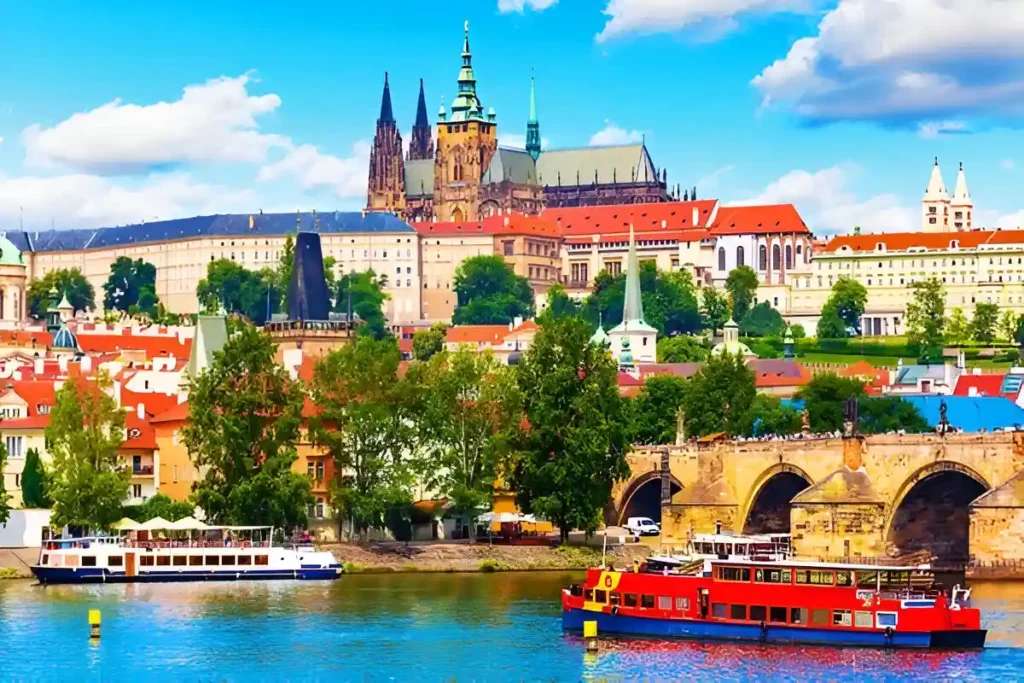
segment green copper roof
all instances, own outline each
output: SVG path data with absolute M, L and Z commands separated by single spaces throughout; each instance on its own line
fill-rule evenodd
M 473 120 L 484 122 L 489 120 L 484 114 L 483 106 L 476 93 L 476 81 L 472 66 L 472 57 L 469 44 L 469 22 L 465 21 L 465 34 L 462 58 L 463 63 L 458 76 L 459 90 L 451 106 L 451 115 L 448 122 L 457 122 Z
M 4 236 L 0 236 L 0 265 L 24 265 L 23 257 L 19 249 L 9 240 Z
M 405 183 L 407 197 L 432 197 L 434 188 L 434 177 L 435 163 L 434 159 L 424 159 L 422 160 L 410 160 L 405 162 Z
M 481 181 L 482 185 L 497 184 L 507 180 L 516 184 L 537 185 L 537 173 L 533 157 L 526 151 L 499 147 L 497 151 L 492 158 Z
M 543 151 L 537 162 L 537 169 L 541 184 L 548 186 L 570 186 L 578 183 L 585 185 L 594 183 L 595 173 L 600 184 L 639 182 L 656 182 L 657 175 L 652 161 L 643 143 L 622 146 L 592 147 Z
M 184 372 L 193 380 L 197 379 L 200 373 L 205 370 L 212 364 L 214 352 L 219 351 L 225 346 L 228 340 L 228 332 L 225 317 L 200 315 L 197 320 L 195 334 L 188 363 Z

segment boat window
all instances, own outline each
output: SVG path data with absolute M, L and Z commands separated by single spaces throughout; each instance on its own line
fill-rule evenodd
M 153 566 L 154 562 L 153 556 L 149 555 L 143 555 L 139 558 L 140 566 Z
M 677 597 L 675 601 L 677 611 L 689 611 L 689 599 L 684 597 Z
M 747 555 L 747 546 L 744 544 L 735 544 L 735 554 L 743 556 Z
M 837 626 L 852 626 L 852 616 L 850 610 L 834 610 L 832 617 L 832 625 Z
M 805 608 L 790 608 L 790 621 L 794 624 L 808 624 L 808 610 Z
M 746 620 L 747 610 L 747 605 L 730 605 L 729 614 L 729 618 L 733 619 L 742 620 Z
M 81 558 L 81 567 L 95 567 L 97 564 L 95 556 L 86 556 L 82 555 Z
M 624 595 L 624 606 L 633 608 L 637 607 L 638 603 L 638 598 L 637 594 L 632 593 L 628 593 Z
M 727 614 L 728 606 L 724 603 L 712 603 L 712 616 L 718 618 L 726 618 Z
M 201 566 L 203 563 L 203 556 L 189 556 L 189 566 Z
M 605 604 L 607 603 L 607 591 L 603 590 L 595 590 L 594 601 L 598 603 Z
M 829 610 L 825 609 L 811 609 L 810 623 L 816 625 L 828 625 L 829 621 Z
M 787 621 L 787 608 L 783 607 L 769 607 L 769 622 L 784 623 Z
M 123 556 L 108 556 L 108 566 L 123 566 Z
M 720 555 L 725 553 L 725 543 L 714 543 L 714 553 Z
M 182 555 L 174 555 L 173 558 L 173 566 L 182 566 L 186 565 L 187 560 L 186 556 Z
M 70 554 L 63 556 L 64 565 L 70 567 L 75 567 L 79 566 L 79 555 Z
M 645 594 L 641 596 L 641 608 L 649 609 L 653 609 L 655 605 L 655 596 Z
M 855 626 L 859 628 L 871 628 L 873 624 L 872 612 L 859 611 L 855 613 Z
M 41 558 L 41 565 L 47 565 L 48 563 L 49 556 L 47 554 L 43 554 Z
M 910 586 L 910 573 L 907 571 L 880 571 L 880 580 L 882 588 L 905 588 Z
M 235 565 L 235 556 L 231 555 L 226 555 L 221 557 L 221 565 Z
M 243 566 L 247 566 L 252 564 L 252 556 L 248 555 L 238 555 L 238 565 Z
M 671 611 L 673 602 L 671 596 L 658 596 L 658 609 L 662 610 Z
M 725 550 L 726 554 L 731 555 L 733 554 L 733 545 L 730 543 L 725 545 Z
M 796 572 L 796 584 L 823 585 L 833 585 L 834 576 L 832 571 L 810 570 L 802 570 L 798 569 Z
M 621 594 L 614 592 L 609 594 L 609 603 L 612 605 L 619 605 L 621 602 Z
M 256 565 L 264 565 L 262 566 L 268 565 L 268 555 L 256 555 L 254 563 Z
M 897 613 L 893 612 L 876 612 L 876 628 L 892 627 L 895 628 L 897 625 Z
M 791 583 L 792 573 L 792 569 L 762 568 L 758 568 L 755 572 L 755 582 L 768 583 L 776 583 L 787 584 Z
M 584 600 L 591 603 L 594 599 L 594 589 L 590 588 L 584 590 Z
M 701 553 L 708 555 L 714 554 L 713 552 L 713 548 L 712 543 L 706 542 L 701 544 Z
M 210 566 L 214 566 L 219 565 L 220 557 L 217 555 L 207 555 L 205 558 L 205 565 Z
M 171 557 L 168 555 L 156 555 L 156 566 L 170 566 L 171 562 Z
M 750 582 L 751 572 L 749 568 L 741 567 L 719 567 L 719 579 L 723 581 L 733 581 Z
M 767 608 L 764 606 L 750 606 L 750 620 L 755 621 L 765 621 L 767 617 Z
M 856 585 L 859 587 L 874 589 L 877 587 L 878 571 L 868 570 L 855 571 Z
M 836 572 L 836 585 L 845 587 L 852 586 L 852 580 L 851 573 L 845 570 L 841 570 Z

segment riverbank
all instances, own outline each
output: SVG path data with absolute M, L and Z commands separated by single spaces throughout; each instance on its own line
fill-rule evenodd
M 22 548 L 24 549 L 0 549 L 0 580 L 30 578 L 32 577 L 30 566 L 37 561 L 39 553 L 38 549 Z
M 377 542 L 362 544 L 330 544 L 322 548 L 333 553 L 348 573 L 439 572 L 489 572 L 557 570 L 581 570 L 601 564 L 601 550 L 589 547 L 569 546 L 565 547 L 489 545 L 485 542 L 425 542 L 419 543 Z M 609 548 L 606 560 L 620 567 L 631 566 L 634 559 L 644 559 L 651 551 L 647 546 L 635 544 Z

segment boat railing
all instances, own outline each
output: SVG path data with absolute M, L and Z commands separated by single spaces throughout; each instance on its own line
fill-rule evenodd
M 143 541 L 127 539 L 123 542 L 123 547 L 128 548 L 153 549 L 194 548 L 267 548 L 271 547 L 270 541 L 250 541 L 246 540 L 234 541 L 175 540 L 155 540 Z

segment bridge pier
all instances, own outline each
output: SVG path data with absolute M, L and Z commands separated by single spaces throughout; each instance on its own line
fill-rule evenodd
M 1024 470 L 1003 484 L 976 499 L 970 506 L 970 520 L 969 543 L 973 567 L 968 570 L 968 576 L 976 578 L 1024 578 Z

